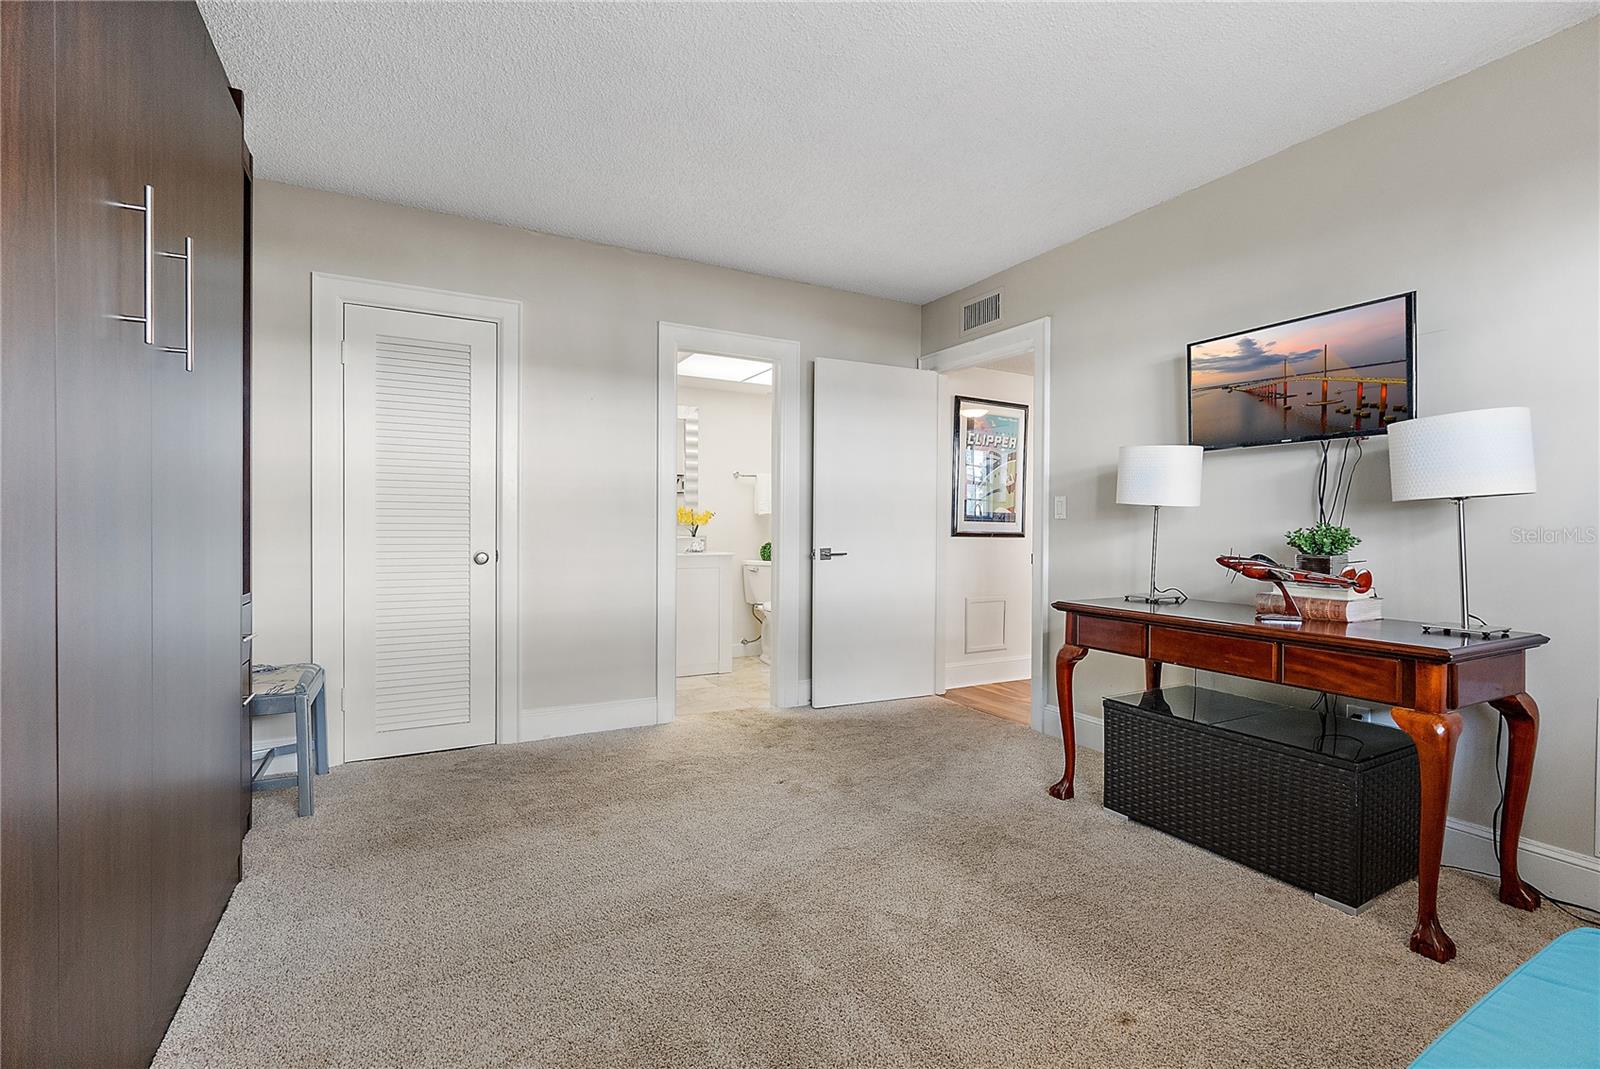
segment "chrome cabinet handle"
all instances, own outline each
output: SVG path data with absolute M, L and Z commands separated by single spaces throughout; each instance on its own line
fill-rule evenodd
M 474 555 L 473 560 L 476 565 L 483 565 L 488 563 L 490 558 L 488 552 L 480 551 Z
M 116 201 L 110 202 L 114 207 L 144 213 L 143 300 L 143 312 L 142 316 L 114 315 L 117 320 L 144 323 L 144 343 L 152 346 L 155 342 L 154 298 L 155 221 L 153 186 L 146 184 L 144 188 L 144 204 L 138 204 Z
M 194 245 L 192 237 L 185 237 L 185 250 L 182 254 L 162 251 L 158 255 L 172 259 L 182 259 L 185 264 L 185 317 L 184 344 L 180 347 L 163 346 L 160 351 L 185 355 L 185 371 L 192 372 L 194 368 Z

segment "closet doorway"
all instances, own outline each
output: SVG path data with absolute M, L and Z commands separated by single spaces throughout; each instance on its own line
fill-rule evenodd
M 312 274 L 311 656 L 326 672 L 330 763 L 518 740 L 518 417 L 521 303 L 325 274 Z
M 344 376 L 344 733 L 347 761 L 489 744 L 495 741 L 495 572 L 500 554 L 495 529 L 497 327 L 492 322 L 347 303 L 345 307 Z

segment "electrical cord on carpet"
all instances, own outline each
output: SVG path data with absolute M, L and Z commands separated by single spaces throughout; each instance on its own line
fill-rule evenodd
M 1503 771 L 1501 765 L 1501 750 L 1504 733 L 1504 719 L 1498 721 L 1495 745 L 1495 766 L 1499 791 L 1499 800 L 1495 809 L 1490 828 L 1494 854 L 1497 864 L 1501 859 L 1501 847 L 1499 839 L 1500 820 L 1505 802 L 1505 788 Z M 1581 905 L 1555 898 L 1523 878 L 1524 884 L 1539 894 L 1545 900 L 1573 919 L 1588 927 L 1600 928 L 1600 912 Z M 1441 866 L 1494 879 L 1497 875 L 1458 865 Z M 1580 910 L 1593 916 L 1586 916 L 1573 910 Z

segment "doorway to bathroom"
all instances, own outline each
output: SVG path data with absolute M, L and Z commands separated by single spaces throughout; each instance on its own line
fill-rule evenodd
M 799 675 L 801 628 L 790 621 L 800 609 L 799 573 L 807 551 L 800 534 L 801 504 L 791 472 L 803 423 L 799 348 L 796 342 L 662 322 L 660 329 L 660 516 L 658 529 L 657 720 L 664 723 L 679 714 L 804 705 L 810 697 Z
M 675 442 L 676 595 L 675 622 L 676 709 L 679 714 L 771 706 L 771 666 L 776 651 L 767 630 L 773 611 L 773 364 L 764 360 L 689 350 L 678 355 Z

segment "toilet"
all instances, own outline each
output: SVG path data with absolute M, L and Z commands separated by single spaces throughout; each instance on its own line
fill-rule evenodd
M 748 560 L 743 562 L 742 571 L 743 587 L 745 600 L 761 623 L 759 654 L 762 663 L 771 665 L 771 653 L 768 643 L 768 622 L 772 613 L 771 561 Z

